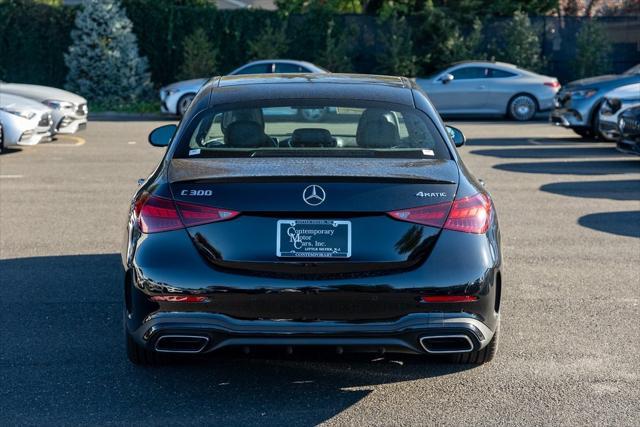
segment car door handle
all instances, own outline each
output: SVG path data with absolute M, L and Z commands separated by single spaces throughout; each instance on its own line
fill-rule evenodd
M 486 86 L 484 85 L 480 85 L 476 88 L 482 90 L 486 89 Z

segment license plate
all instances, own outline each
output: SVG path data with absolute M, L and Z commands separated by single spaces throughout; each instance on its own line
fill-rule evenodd
M 278 220 L 277 225 L 277 256 L 303 258 L 313 257 L 328 258 L 349 258 L 351 254 L 351 221 L 321 220 Z

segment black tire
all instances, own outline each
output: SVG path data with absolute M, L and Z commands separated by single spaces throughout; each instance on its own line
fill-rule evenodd
M 176 105 L 176 111 L 178 115 L 182 117 L 186 112 L 187 111 L 189 106 L 195 97 L 195 93 L 188 93 L 180 97 Z
M 499 323 L 492 339 L 482 350 L 465 353 L 456 354 L 452 356 L 452 362 L 458 364 L 472 364 L 479 365 L 490 362 L 495 356 L 497 352 L 499 340 Z
M 587 139 L 591 139 L 593 138 L 593 134 L 591 129 L 585 129 L 581 128 L 579 129 L 572 129 L 574 132 L 575 133 L 583 138 Z
M 137 344 L 128 332 L 125 332 L 126 338 L 126 349 L 128 358 L 133 364 L 141 366 L 155 366 L 160 365 L 166 362 L 166 359 L 163 354 L 148 350 Z
M 517 94 L 509 102 L 507 109 L 508 114 L 511 119 L 518 121 L 528 121 L 534 118 L 538 109 L 538 105 L 536 99 L 530 95 L 526 94 Z

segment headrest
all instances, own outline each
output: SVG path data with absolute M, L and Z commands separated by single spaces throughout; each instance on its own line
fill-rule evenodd
M 379 121 L 377 122 L 372 122 L 362 129 L 357 139 L 358 146 L 369 148 L 391 148 L 399 144 L 398 130 L 393 124 L 386 122 Z
M 235 148 L 256 148 L 268 146 L 269 138 L 265 135 L 261 125 L 254 121 L 237 121 L 230 124 L 227 128 L 224 139 L 227 146 Z
M 228 111 L 223 114 L 221 126 L 223 132 L 225 132 L 231 124 L 235 122 L 248 121 L 252 121 L 258 123 L 261 127 L 264 132 L 265 124 L 262 109 L 257 109 L 241 109 Z
M 332 138 L 331 134 L 327 129 L 313 128 L 301 128 L 294 131 L 289 142 L 291 147 L 336 147 L 336 141 Z

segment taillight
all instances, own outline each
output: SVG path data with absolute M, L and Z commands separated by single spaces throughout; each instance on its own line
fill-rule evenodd
M 417 223 L 440 228 L 444 225 L 451 207 L 451 201 L 428 206 L 407 209 L 389 212 L 388 215 L 396 219 L 404 221 Z
M 231 219 L 239 215 L 239 212 L 235 211 L 188 203 L 177 201 L 176 205 L 181 216 L 183 222 L 186 227 L 194 226 L 214 222 Z
M 135 214 L 140 228 L 143 233 L 151 233 L 174 230 L 182 228 L 210 223 L 230 219 L 236 217 L 240 213 L 232 210 L 222 209 L 183 202 L 175 202 L 171 199 L 145 194 L 138 199 L 135 208 Z
M 560 83 L 557 81 L 553 81 L 551 82 L 544 82 L 544 85 L 555 89 L 560 87 Z
M 138 225 L 143 233 L 150 233 L 173 230 L 183 228 L 183 225 L 179 217 L 178 213 L 172 200 L 145 194 L 137 202 L 135 208 L 135 213 L 138 221 Z
M 448 202 L 434 205 L 389 212 L 388 215 L 399 220 L 452 230 L 470 233 L 483 234 L 488 230 L 491 220 L 491 200 L 484 194 L 479 193 L 475 195 L 456 200 L 452 203 Z
M 488 230 L 491 219 L 491 202 L 487 195 L 479 194 L 454 201 L 451 211 L 444 226 L 445 229 L 464 232 L 482 234 Z

